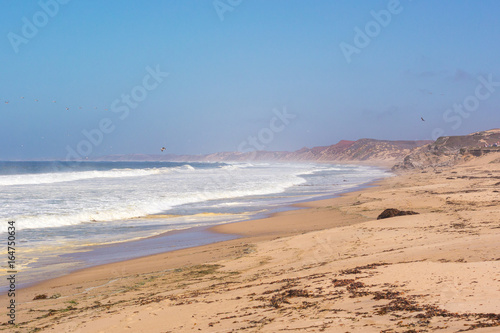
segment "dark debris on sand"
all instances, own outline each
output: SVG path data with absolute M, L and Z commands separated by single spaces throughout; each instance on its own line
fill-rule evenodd
M 399 216 L 410 215 L 414 215 L 419 214 L 418 212 L 410 211 L 401 211 L 397 209 L 391 208 L 387 209 L 385 209 L 377 218 L 377 220 L 394 217 Z

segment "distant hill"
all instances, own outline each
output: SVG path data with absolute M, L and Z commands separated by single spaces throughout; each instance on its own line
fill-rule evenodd
M 500 129 L 494 129 L 461 136 L 443 136 L 434 141 L 425 140 L 413 141 L 397 141 L 366 139 L 360 139 L 356 141 L 342 140 L 334 145 L 309 148 L 305 147 L 293 152 L 279 151 L 223 152 L 203 155 L 145 154 L 109 155 L 93 159 L 103 161 L 161 161 L 184 162 L 220 162 L 243 161 L 270 162 L 318 162 L 357 163 L 392 165 L 395 171 L 450 165 L 492 152 L 500 152 L 500 147 L 494 147 L 496 143 L 500 142 Z
M 402 170 L 420 168 L 443 166 L 451 165 L 474 157 L 493 152 L 500 152 L 500 147 L 493 146 L 500 141 L 500 129 L 491 129 L 493 130 L 483 131 L 461 136 L 446 136 L 438 138 L 435 142 L 420 147 L 415 149 L 409 154 L 399 163 L 394 166 L 392 170 Z
M 180 161 L 191 162 L 258 161 L 265 161 L 290 162 L 294 161 L 311 162 L 377 162 L 394 163 L 402 159 L 414 149 L 432 142 L 427 140 L 413 141 L 397 141 L 366 139 L 362 139 L 355 141 L 342 140 L 336 144 L 328 146 L 322 146 L 310 148 L 305 147 L 294 152 L 278 151 L 258 151 L 242 153 L 243 152 L 224 152 L 202 155 L 184 155 L 162 154 L 149 155 L 143 154 L 115 155 L 111 155 L 100 157 L 94 160 L 107 161 L 169 161 L 176 162 Z

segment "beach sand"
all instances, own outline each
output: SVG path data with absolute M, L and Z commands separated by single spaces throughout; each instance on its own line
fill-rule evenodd
M 330 199 L 300 204 L 301 209 L 282 212 L 268 218 L 216 226 L 213 230 L 222 233 L 237 233 L 243 238 L 90 268 L 17 291 L 16 328 L 2 324 L 0 329 L 15 332 L 43 331 L 58 332 L 376 332 L 456 332 L 462 330 L 481 332 L 498 332 L 500 320 L 500 154 L 493 153 L 457 166 L 416 171 L 385 179 L 371 187 Z M 377 216 L 386 208 L 415 211 L 420 214 L 377 220 Z M 6 307 L 2 306 L 0 312 L 1 323 L 7 322 Z M 5 295 L 0 298 L 0 304 L 7 304 L 8 299 Z M 46 299 L 33 300 L 38 295 L 47 295 Z

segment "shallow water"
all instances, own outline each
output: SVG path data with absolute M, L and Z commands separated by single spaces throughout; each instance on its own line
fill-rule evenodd
M 209 235 L 202 229 L 191 229 L 180 236 L 162 236 L 163 241 L 149 237 L 173 230 L 178 230 L 252 219 L 258 214 L 266 214 L 278 207 L 324 195 L 331 195 L 387 175 L 387 171 L 367 166 L 313 164 L 231 163 L 115 162 L 90 162 L 82 163 L 54 162 L 0 162 L 0 216 L 4 222 L 16 221 L 16 264 L 21 283 L 33 282 L 41 276 L 52 277 L 68 270 L 209 243 L 234 237 L 226 235 Z M 0 233 L 0 237 L 7 238 L 6 227 Z M 127 243 L 134 250 L 126 251 L 123 242 Z M 3 264 L 0 273 L 6 274 L 7 266 Z M 107 243 L 106 251 L 102 250 Z

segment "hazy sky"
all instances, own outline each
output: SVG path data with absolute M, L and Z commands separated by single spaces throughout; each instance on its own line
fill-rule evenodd
M 0 0 L 0 160 L 54 158 L 132 153 L 159 153 L 163 145 L 167 152 L 192 154 L 253 149 L 293 150 L 366 137 L 380 139 L 429 139 L 439 135 L 455 135 L 499 127 L 500 85 L 500 1 L 442 1 L 420 0 L 382 1 L 230 0 L 202 1 L 60 0 L 18 1 Z

